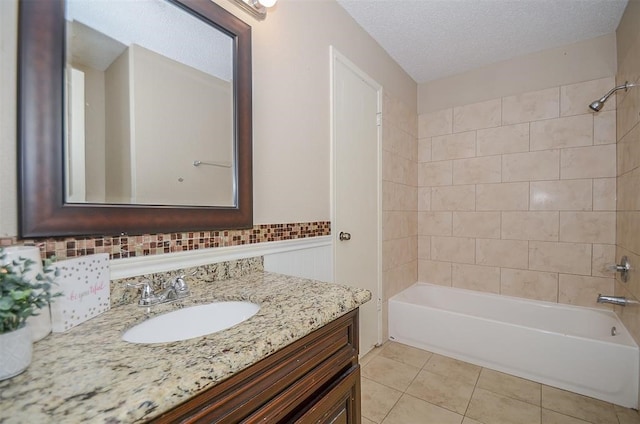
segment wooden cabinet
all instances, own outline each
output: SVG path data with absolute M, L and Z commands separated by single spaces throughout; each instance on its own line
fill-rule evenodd
M 305 413 L 294 421 L 301 424 L 308 423 L 345 424 L 351 423 L 360 422 L 360 371 L 359 366 L 355 366 L 336 382 L 334 386 L 326 393 L 321 396 Z
M 220 383 L 151 421 L 157 423 L 295 423 L 360 424 L 360 368 L 358 362 L 358 309 L 352 311 Z

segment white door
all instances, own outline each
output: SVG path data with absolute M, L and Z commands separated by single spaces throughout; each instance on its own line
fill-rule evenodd
M 381 313 L 380 309 L 381 287 L 381 246 L 380 153 L 382 88 L 340 54 L 333 47 L 331 51 L 332 91 L 333 210 L 332 231 L 334 238 L 334 262 L 335 282 L 371 290 L 372 300 L 360 308 L 360 354 L 364 355 L 381 341 Z

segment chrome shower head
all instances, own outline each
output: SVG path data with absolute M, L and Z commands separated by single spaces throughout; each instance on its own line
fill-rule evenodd
M 589 105 L 589 107 L 592 111 L 596 112 L 600 111 L 609 97 L 615 92 L 622 89 L 626 91 L 631 87 L 637 86 L 639 84 L 633 84 L 626 81 L 625 84 L 615 87 L 612 89 L 600 99 L 596 100 Z
M 589 106 L 589 108 L 596 112 L 600 111 L 601 109 L 604 105 L 604 101 L 606 101 L 606 98 L 603 97 L 602 99 L 592 102 Z

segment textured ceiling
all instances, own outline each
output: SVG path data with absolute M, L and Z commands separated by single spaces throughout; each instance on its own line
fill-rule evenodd
M 493 63 L 539 51 L 597 37 L 615 31 L 626 6 L 628 0 L 338 0 L 339 4 L 376 40 L 418 84 L 457 74 Z

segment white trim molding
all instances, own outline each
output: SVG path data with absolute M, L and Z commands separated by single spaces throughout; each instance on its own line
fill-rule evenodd
M 270 242 L 224 247 L 220 247 L 146 256 L 110 260 L 110 276 L 111 280 L 132 277 L 159 272 L 165 272 L 179 269 L 235 260 L 312 248 L 328 246 L 332 245 L 332 235 Z

